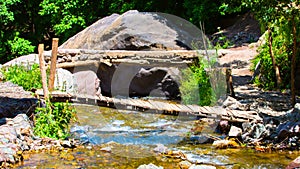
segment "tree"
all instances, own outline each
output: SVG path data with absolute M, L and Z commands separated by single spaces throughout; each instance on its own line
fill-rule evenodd
M 298 39 L 300 38 L 299 34 L 300 18 L 299 19 L 300 11 L 300 0 L 294 0 L 288 1 L 284 0 L 276 1 L 251 0 L 250 0 L 244 0 L 243 4 L 250 7 L 257 15 L 261 22 L 261 23 L 265 23 L 268 28 L 269 32 L 269 42 L 270 54 L 272 58 L 273 66 L 275 70 L 277 82 L 277 85 L 280 85 L 281 81 L 278 65 L 276 63 L 276 59 L 272 52 L 273 52 L 272 48 L 272 38 L 271 29 L 279 26 L 279 34 L 283 34 L 283 40 L 286 45 L 289 46 L 288 51 L 283 51 L 289 54 L 290 60 L 290 66 L 291 72 L 290 74 L 291 78 L 290 82 L 292 97 L 292 103 L 294 106 L 296 97 L 295 90 L 295 70 L 297 58 L 299 55 L 298 47 L 299 45 Z

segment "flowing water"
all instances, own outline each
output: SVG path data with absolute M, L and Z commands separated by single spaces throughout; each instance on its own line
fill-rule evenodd
M 85 144 L 74 149 L 66 150 L 53 150 L 45 152 L 31 153 L 25 154 L 25 159 L 23 164 L 17 168 L 125 168 L 137 168 L 139 165 L 152 163 L 165 168 L 179 168 L 178 164 L 182 159 L 162 156 L 157 154 L 154 150 L 168 148 L 174 152 L 179 150 L 185 154 L 189 160 L 204 163 L 212 164 L 220 168 L 285 168 L 290 161 L 299 156 L 299 152 L 284 152 L 260 153 L 250 149 L 229 149 L 217 150 L 209 144 L 191 144 L 191 140 L 197 140 L 198 142 L 205 141 L 205 137 L 190 137 L 191 130 L 195 128 L 197 119 L 185 116 L 171 116 L 159 114 L 142 113 L 140 112 L 119 110 L 95 106 L 81 105 L 76 105 L 79 122 L 73 125 L 71 129 L 72 137 L 79 139 Z M 208 132 L 213 131 L 215 125 L 211 125 L 205 130 Z

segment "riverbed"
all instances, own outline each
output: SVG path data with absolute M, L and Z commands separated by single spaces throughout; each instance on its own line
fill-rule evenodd
M 15 168 L 127 168 L 136 168 L 141 165 L 150 163 L 167 168 L 179 168 L 179 163 L 183 159 L 166 155 L 161 155 L 157 150 L 158 146 L 162 149 L 166 148 L 170 151 L 182 152 L 192 162 L 210 164 L 219 168 L 284 168 L 294 159 L 300 154 L 299 152 L 282 151 L 270 152 L 258 152 L 252 149 L 247 148 L 237 149 L 216 149 L 210 144 L 198 144 L 205 141 L 205 137 L 190 135 L 197 124 L 195 117 L 181 116 L 172 116 L 160 114 L 154 114 L 146 112 L 127 111 L 88 105 L 74 105 L 77 111 L 78 123 L 72 124 L 70 137 L 81 140 L 84 144 L 74 149 L 51 150 L 40 152 L 29 152 L 25 153 L 23 163 Z M 211 125 L 204 131 L 209 132 L 214 130 L 215 125 Z

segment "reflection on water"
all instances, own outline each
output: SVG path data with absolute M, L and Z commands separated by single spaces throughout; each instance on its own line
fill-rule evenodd
M 132 111 L 116 111 L 115 109 L 101 108 L 96 106 L 78 105 L 76 107 L 78 113 L 79 123 L 73 125 L 71 129 L 72 136 L 85 142 L 85 146 L 79 147 L 73 150 L 53 151 L 34 153 L 29 153 L 23 164 L 18 168 L 127 168 L 137 168 L 139 165 L 152 163 L 158 166 L 161 166 L 167 169 L 179 168 L 178 164 L 181 160 L 158 155 L 153 151 L 157 144 L 162 144 L 173 150 L 179 150 L 185 153 L 190 161 L 201 163 L 207 163 L 216 165 L 220 168 L 253 168 L 262 169 L 285 168 L 289 162 L 299 156 L 299 152 L 286 152 L 260 153 L 247 149 L 235 149 L 217 150 L 206 144 L 187 144 L 185 139 L 192 129 L 196 119 L 184 116 L 169 116 L 158 114 L 141 113 Z
M 163 144 L 175 144 L 183 140 L 184 138 L 193 126 L 193 119 L 187 119 L 186 117 L 174 116 L 170 116 L 158 114 L 141 113 L 132 111 L 115 110 L 93 106 L 89 106 L 85 107 L 92 113 L 87 113 L 81 110 L 81 106 L 77 107 L 78 113 L 79 123 L 74 125 L 71 129 L 71 132 L 74 137 L 88 143 L 95 144 L 101 144 L 113 141 L 122 144 L 144 144 L 148 145 Z

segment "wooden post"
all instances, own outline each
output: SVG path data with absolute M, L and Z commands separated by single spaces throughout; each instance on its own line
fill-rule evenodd
M 44 44 L 39 44 L 38 48 L 39 62 L 41 74 L 42 82 L 44 97 L 47 100 L 49 96 L 48 93 L 47 82 L 47 78 L 45 65 L 44 56 Z
M 58 44 L 59 39 L 57 38 L 53 38 L 52 42 L 52 46 L 51 61 L 50 69 L 49 84 L 49 90 L 50 92 L 54 90 L 54 83 L 55 79 L 56 67 L 57 56 Z

